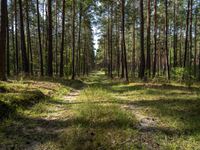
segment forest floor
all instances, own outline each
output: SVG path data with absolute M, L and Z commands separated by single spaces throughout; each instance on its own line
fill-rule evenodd
M 25 149 L 36 150 L 53 149 L 51 150 L 64 149 L 90 150 L 97 149 L 101 150 L 108 149 L 200 149 L 200 85 L 196 84 L 189 88 L 182 84 L 176 83 L 155 83 L 151 82 L 147 83 L 140 82 L 134 83 L 123 83 L 118 80 L 108 80 L 102 72 L 96 72 L 80 81 L 75 81 L 60 79 L 35 79 L 11 80 L 8 82 L 0 82 L 0 149 Z

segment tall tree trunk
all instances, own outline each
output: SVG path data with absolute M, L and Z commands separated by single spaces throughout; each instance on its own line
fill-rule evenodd
M 5 81 L 6 79 L 6 25 L 7 25 L 6 21 L 7 19 L 6 20 L 7 13 L 6 15 L 7 11 L 7 0 L 1 0 L 1 21 L 0 36 L 0 46 L 1 44 L 0 49 L 0 80 L 1 80 Z
M 20 30 L 21 40 L 21 44 L 22 60 L 22 65 L 23 71 L 25 74 L 29 74 L 29 63 L 27 57 L 26 46 L 25 41 L 24 26 L 23 13 L 22 0 L 17 1 L 19 2 L 20 19 Z
M 117 46 L 116 45 L 117 51 L 117 73 L 119 78 L 120 76 L 120 25 L 118 23 L 118 18 L 116 23 L 117 25 L 116 26 L 116 30 L 117 34 L 116 32 L 117 36 L 116 44 Z
M 76 79 L 75 78 L 75 0 L 72 0 L 72 12 L 73 10 L 72 15 L 72 80 Z
M 151 0 L 148 0 L 148 4 L 147 19 L 147 58 L 146 67 L 149 77 L 151 74 L 151 55 L 150 57 L 151 49 Z
M 7 51 L 6 55 L 7 53 L 7 60 L 6 58 L 7 62 L 6 64 L 7 68 L 7 75 L 10 76 L 10 42 L 9 35 L 10 37 L 9 30 L 9 20 L 7 6 L 6 8 L 6 28 L 7 26 L 6 30 L 7 34 L 6 32 L 7 41 L 6 39 L 7 46 L 6 47 Z
M 140 60 L 140 67 L 139 76 L 142 80 L 144 78 L 145 74 L 145 60 L 144 45 L 144 21 L 143 6 L 143 0 L 140 0 L 140 14 L 141 12 L 140 16 L 141 14 L 140 18 L 141 20 L 140 27 L 141 25 L 140 30 L 140 37 L 141 35 L 140 40 L 141 49 Z
M 11 12 L 11 23 L 12 21 L 11 26 L 12 41 L 12 45 L 13 55 L 12 54 L 13 58 L 12 56 L 13 62 L 12 60 L 13 70 L 14 74 L 16 74 L 16 54 L 15 41 L 14 26 L 14 21 L 15 23 L 14 18 L 14 12 L 15 11 Z M 11 4 L 13 4 L 13 1 L 11 0 Z
M 53 59 L 52 44 L 52 9 L 51 11 L 52 4 L 52 0 L 48 0 L 48 41 L 47 39 L 48 43 L 48 65 L 47 63 L 48 68 L 47 70 L 48 76 L 53 76 L 53 68 L 52 63 Z
M 126 51 L 125 35 L 125 0 L 121 0 L 122 5 L 121 8 L 121 14 L 122 12 L 121 16 L 122 22 L 121 20 L 122 25 L 120 26 L 122 26 L 122 30 L 121 33 L 122 31 L 121 35 L 122 33 L 121 37 L 122 36 L 121 38 L 122 42 L 121 40 L 122 45 L 121 43 L 122 48 L 121 48 L 123 52 L 123 61 L 125 72 L 125 78 L 127 82 L 129 81 L 128 74 L 127 58 Z
M 194 75 L 196 78 L 197 74 L 197 28 L 198 16 L 196 12 L 195 17 L 195 42 L 194 49 L 195 47 L 194 58 Z
M 30 67 L 31 75 L 33 75 L 33 56 L 32 47 L 31 40 L 30 31 L 29 16 L 29 0 L 26 0 L 26 16 L 27 30 L 27 46 L 28 54 L 30 51 Z
M 81 40 L 82 26 L 82 2 L 80 2 L 80 4 L 79 8 L 80 6 L 79 11 L 79 24 L 78 39 L 78 49 L 77 53 L 78 51 L 77 58 L 77 65 L 76 63 L 77 69 L 77 74 L 80 75 L 81 61 Z
M 186 26 L 186 30 L 185 37 L 186 35 L 185 40 L 185 47 L 184 62 L 184 69 L 186 66 L 187 62 L 188 58 L 187 60 L 188 52 L 188 36 L 189 32 L 188 34 L 189 28 L 189 22 L 190 8 L 190 0 L 188 0 L 188 4 L 187 8 L 188 6 L 187 11 Z
M 191 68 L 192 70 L 192 59 L 193 55 L 192 57 L 193 52 L 192 54 L 193 46 L 193 37 L 192 33 L 193 35 L 192 29 L 193 31 L 193 0 L 191 0 L 190 5 L 190 45 L 189 50 L 190 48 L 189 53 L 189 69 L 190 77 L 191 79 L 192 72 Z
M 154 57 L 153 72 L 153 77 L 155 77 L 157 68 L 157 0 L 154 0 Z
M 183 26 L 181 23 L 180 32 L 180 39 L 179 48 L 180 46 L 179 50 L 180 48 L 179 53 L 179 67 L 183 67 L 182 58 L 182 38 L 183 30 Z
M 174 57 L 173 66 L 176 67 L 177 67 L 177 3 L 176 5 L 177 1 L 178 0 L 175 0 L 174 3 L 174 39 L 173 43 L 174 41 L 173 47 L 174 45 Z
M 110 23 L 110 38 L 109 36 L 110 40 L 108 41 L 110 41 L 109 45 L 110 43 L 110 78 L 113 78 L 113 71 L 112 73 L 113 69 L 113 37 L 112 39 L 113 33 L 113 15 L 112 17 L 113 13 L 113 6 L 112 5 L 114 4 L 111 3 L 111 7 L 110 20 L 111 20 Z
M 84 22 L 84 46 L 83 50 L 84 48 L 83 53 L 83 75 L 87 74 L 86 73 L 86 42 L 87 38 L 86 34 L 87 30 L 86 32 L 86 26 Z M 107 53 L 106 52 L 106 54 L 107 54 Z M 106 56 L 106 58 L 107 58 L 107 57 Z M 108 63 L 108 62 L 107 61 L 107 63 Z
M 63 61 L 64 45 L 64 41 L 65 37 L 64 39 L 65 35 L 65 0 L 63 0 L 63 5 L 62 20 L 62 39 L 61 44 L 60 59 L 60 77 L 63 77 L 64 73 L 63 70 L 64 66 Z
M 55 11 L 56 15 L 55 13 L 55 18 L 56 24 L 55 22 L 56 26 L 55 24 L 56 32 L 55 30 L 56 34 L 55 32 L 56 36 L 56 37 L 55 41 L 56 39 L 55 43 L 56 41 L 55 46 L 55 66 L 56 76 L 58 73 L 58 1 L 56 0 L 55 4 L 56 3 Z M 62 59 L 64 58 L 59 58 Z M 61 71 L 60 72 L 61 74 Z
M 18 40 L 18 17 L 17 16 L 18 12 L 17 9 L 18 11 L 17 4 L 17 0 L 14 0 L 15 9 L 14 7 L 15 11 L 14 9 L 15 14 L 14 12 L 15 16 L 15 47 L 16 53 L 15 51 L 16 55 L 16 59 L 15 57 L 16 61 L 16 74 L 20 73 L 19 72 L 19 55 Z
M 107 74 L 109 78 L 111 70 L 110 65 L 110 8 L 109 4 L 107 10 L 108 8 L 108 16 L 107 20 L 108 18 L 107 23 L 107 64 L 108 74 Z
M 136 63 L 135 65 L 136 61 L 135 58 L 136 60 L 135 56 L 136 58 L 136 49 L 135 34 L 135 23 L 136 25 L 135 21 L 136 23 L 135 19 L 135 15 L 133 18 L 133 28 L 132 26 L 133 30 L 132 33 L 133 31 L 132 36 L 132 76 L 135 77 L 135 73 Z
M 39 47 L 38 51 L 39 57 L 40 71 L 41 76 L 45 75 L 44 74 L 43 67 L 43 57 L 42 48 L 41 37 L 40 22 L 40 18 L 39 5 L 39 1 L 38 0 L 36 1 L 37 5 L 37 22 L 38 36 Z
M 168 80 L 170 80 L 170 69 L 169 60 L 169 56 L 168 41 L 168 0 L 165 0 L 165 44 L 166 56 L 166 60 L 167 74 Z

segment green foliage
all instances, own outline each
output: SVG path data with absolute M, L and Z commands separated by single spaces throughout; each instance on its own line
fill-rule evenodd
M 180 67 L 175 67 L 177 68 L 172 68 L 171 73 L 173 79 L 175 80 L 182 81 L 183 76 L 185 72 L 185 69 Z
M 194 76 L 192 74 L 193 69 L 188 67 L 186 68 L 185 68 L 183 76 L 184 80 L 186 84 L 189 88 L 193 85 L 194 81 Z

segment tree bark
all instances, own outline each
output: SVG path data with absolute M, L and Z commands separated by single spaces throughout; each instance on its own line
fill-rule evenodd
M 1 21 L 0 36 L 0 46 L 1 44 L 0 49 L 0 79 L 1 81 L 5 81 L 7 80 L 6 73 L 6 19 L 7 13 L 6 15 L 7 4 L 7 0 L 1 0 Z
M 153 77 L 155 77 L 157 68 L 157 0 L 154 0 L 154 57 L 153 72 Z
M 186 34 L 185 43 L 185 47 L 184 62 L 184 68 L 185 68 L 187 63 L 188 49 L 188 36 L 189 26 L 189 22 L 190 8 L 190 0 L 188 0 L 188 4 L 187 8 L 188 6 L 187 11 L 186 26 L 186 31 L 185 36 Z
M 21 40 L 21 44 L 22 60 L 22 65 L 23 71 L 25 74 L 29 74 L 29 63 L 27 57 L 26 47 L 25 40 L 24 28 L 23 11 L 22 4 L 22 0 L 17 1 L 19 2 L 20 19 L 20 30 Z
M 196 12 L 195 17 L 195 34 L 194 32 L 195 36 L 195 40 L 194 38 L 195 43 L 194 46 L 195 50 L 194 55 L 194 75 L 196 78 L 197 74 L 197 28 L 198 16 Z
M 27 46 L 28 54 L 30 51 L 30 67 L 31 75 L 33 75 L 33 56 L 32 47 L 31 40 L 30 31 L 29 16 L 29 0 L 26 0 L 26 19 L 27 27 L 26 25 L 27 31 Z M 29 62 L 29 59 L 28 60 Z
M 72 15 L 72 80 L 76 79 L 75 78 L 75 0 L 72 0 L 72 12 L 73 10 Z
M 77 53 L 78 51 L 77 58 L 77 65 L 76 63 L 77 69 L 77 74 L 80 75 L 81 61 L 81 41 L 82 27 L 82 2 L 80 2 L 79 15 L 79 24 L 78 39 L 78 49 Z
M 177 3 L 176 5 L 177 1 L 175 0 L 174 3 L 174 41 L 172 42 L 174 42 L 173 46 L 174 50 L 174 57 L 173 66 L 176 67 L 177 67 L 177 11 L 176 13 L 177 9 Z
M 169 56 L 168 41 L 168 0 L 165 0 L 165 44 L 166 56 L 166 60 L 167 74 L 168 80 L 170 80 L 170 71 L 169 60 Z
M 9 39 L 10 36 L 9 31 L 10 33 L 9 28 L 9 20 L 7 6 L 6 8 L 6 30 L 7 34 L 6 32 L 7 41 L 6 39 L 7 47 L 6 45 L 7 53 L 6 51 L 7 57 L 6 61 L 7 59 L 6 67 L 7 65 L 7 76 L 10 76 L 10 37 Z
M 148 0 L 148 4 L 147 19 L 147 58 L 146 67 L 149 77 L 151 74 L 151 55 L 150 57 L 151 51 L 151 0 Z
M 135 65 L 136 61 L 136 49 L 135 34 L 135 26 L 136 22 L 135 19 L 135 15 L 133 18 L 133 28 L 132 26 L 133 30 L 132 33 L 133 31 L 132 36 L 132 76 L 135 77 L 135 73 L 136 63 Z
M 145 76 L 145 61 L 144 46 L 144 21 L 143 6 L 143 0 L 140 0 L 140 13 L 141 17 L 140 15 L 141 22 L 140 27 L 141 25 L 140 30 L 140 37 L 141 35 L 140 40 L 141 51 L 140 54 L 140 67 L 139 76 L 142 80 Z
M 192 57 L 193 53 L 192 54 L 193 46 L 193 34 L 192 36 L 193 31 L 192 33 L 193 27 L 193 0 L 191 0 L 190 5 L 190 40 L 189 55 L 189 69 L 190 77 L 191 79 L 192 72 L 191 68 L 192 70 L 192 59 L 193 55 Z
M 56 39 L 55 43 L 56 41 L 55 46 L 55 66 L 56 76 L 58 73 L 58 1 L 56 0 L 55 4 L 56 2 L 55 13 L 56 13 L 55 16 L 56 20 L 55 18 L 56 24 L 55 22 L 56 25 L 55 26 L 56 30 L 55 28 L 56 32 L 55 30 L 56 34 L 55 32 L 56 36 L 56 37 L 55 41 Z M 61 74 L 61 69 L 60 72 Z
M 17 0 L 14 0 L 15 9 L 14 7 L 15 11 L 14 9 L 15 13 L 15 47 L 16 53 L 15 51 L 16 55 L 16 59 L 15 57 L 16 61 L 16 73 L 18 76 L 19 70 L 19 55 L 18 40 L 18 22 L 17 13 L 18 15 L 17 6 Z
M 53 59 L 52 44 L 52 9 L 51 11 L 52 4 L 52 0 L 48 0 L 48 41 L 47 39 L 48 43 L 48 61 L 47 68 L 48 66 L 47 70 L 48 76 L 53 76 L 53 68 L 52 63 Z
M 63 77 L 64 75 L 63 69 L 64 67 L 63 60 L 64 46 L 64 41 L 65 37 L 64 39 L 65 35 L 65 0 L 63 0 L 63 8 L 62 12 L 63 10 L 62 15 L 62 39 L 61 44 L 60 59 L 60 77 Z
M 44 74 L 43 67 L 43 55 L 42 50 L 41 35 L 40 22 L 40 18 L 39 5 L 39 1 L 38 0 L 36 1 L 37 5 L 37 22 L 38 36 L 39 47 L 38 51 L 39 57 L 40 71 L 41 76 L 45 75 Z
M 123 52 L 123 58 L 125 73 L 125 78 L 127 82 L 129 81 L 128 74 L 127 58 L 126 50 L 125 35 L 125 0 L 121 0 L 122 5 L 121 8 L 121 14 L 122 12 L 121 16 L 122 18 L 120 19 L 122 19 L 121 23 L 122 23 L 121 27 L 122 25 L 122 29 L 121 33 L 122 31 L 121 35 L 122 33 L 121 37 L 122 35 L 121 40 L 122 38 L 121 44 L 122 48 L 121 48 Z

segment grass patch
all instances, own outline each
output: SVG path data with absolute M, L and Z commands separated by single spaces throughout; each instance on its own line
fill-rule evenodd
M 22 107 L 12 101 L 20 102 L 24 105 L 23 100 L 38 99 L 33 96 L 38 95 L 40 90 L 47 97 L 44 101 L 42 100 L 25 109 L 18 109 L 17 111 L 21 115 L 6 119 L 0 123 L 0 147 L 11 149 L 24 149 L 28 148 L 43 149 L 135 149 L 200 149 L 200 96 L 200 85 L 196 84 L 189 88 L 181 83 L 150 82 L 148 83 L 139 82 L 135 83 L 124 83 L 119 80 L 113 81 L 105 77 L 102 72 L 95 72 L 88 77 L 82 78 L 82 81 L 75 81 L 60 79 L 32 79 L 34 80 L 26 79 L 22 81 L 13 81 L 1 83 L 2 91 L 0 94 L 1 98 L 0 103 L 0 107 L 10 109 L 11 104 L 18 108 Z M 137 116 L 156 119 L 155 126 L 151 127 L 147 126 L 146 130 L 142 130 L 138 127 L 142 121 Z M 75 90 L 82 90 L 76 100 L 69 101 L 64 98 L 71 90 L 73 98 L 73 91 L 78 92 Z
M 61 146 L 65 149 L 109 149 L 109 148 L 113 149 L 117 148 L 121 144 L 128 147 L 128 143 L 129 144 L 133 142 L 131 140 L 126 143 L 123 143 L 125 140 L 130 139 L 136 136 L 136 132 L 137 132 L 135 128 L 136 124 L 136 120 L 133 115 L 125 111 L 122 111 L 117 105 L 95 104 L 88 103 L 84 104 L 76 105 L 74 108 L 76 116 L 73 121 L 72 125 L 61 134 L 60 138 Z

